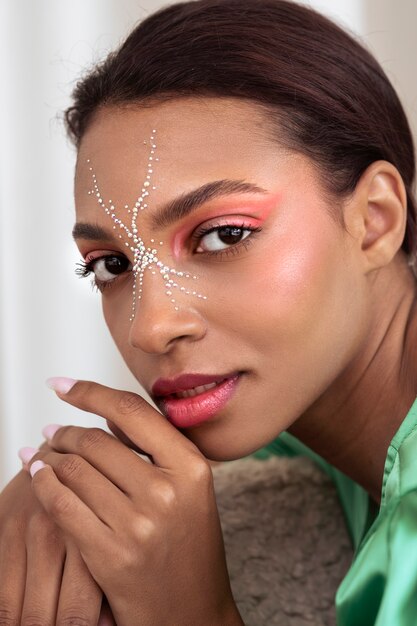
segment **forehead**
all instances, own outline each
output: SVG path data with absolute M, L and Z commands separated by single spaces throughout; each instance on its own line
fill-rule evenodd
M 128 104 L 118 107 L 104 107 L 98 112 L 83 138 L 80 150 L 80 155 L 86 151 L 118 150 L 119 146 L 123 151 L 134 150 L 151 133 L 152 129 L 157 128 L 159 136 L 165 139 L 165 149 L 171 147 L 174 152 L 186 142 L 187 149 L 202 149 L 201 140 L 212 149 L 218 148 L 223 144 L 227 147 L 226 140 L 233 137 L 235 144 L 243 146 L 247 141 L 263 143 L 268 140 L 269 134 L 266 128 L 267 117 L 258 104 L 242 100 L 220 98 L 183 98 L 152 105 Z M 181 154 L 175 153 L 176 158 L 181 158 Z
M 185 192 L 197 182 L 206 181 L 218 178 L 244 178 L 250 174 L 255 176 L 254 165 L 264 163 L 269 151 L 276 153 L 278 146 L 271 138 L 272 132 L 268 129 L 265 115 L 256 105 L 243 101 L 216 98 L 202 99 L 188 98 L 145 107 L 133 106 L 118 108 L 104 108 L 97 114 L 82 140 L 78 156 L 75 183 L 76 198 L 91 188 L 91 175 L 87 162 L 89 158 L 105 194 L 118 202 L 132 201 L 145 176 L 149 152 L 150 135 L 155 128 L 158 163 L 154 171 L 154 177 L 159 189 L 165 191 L 174 186 L 177 193 Z

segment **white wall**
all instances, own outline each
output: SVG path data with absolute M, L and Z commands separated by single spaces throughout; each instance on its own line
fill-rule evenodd
M 20 446 L 40 444 L 40 428 L 49 422 L 91 424 L 103 421 L 79 412 L 58 401 L 44 385 L 45 377 L 59 375 L 96 380 L 115 387 L 139 389 L 110 341 L 101 316 L 99 294 L 92 294 L 87 280 L 78 281 L 72 272 L 79 257 L 70 236 L 73 220 L 72 179 L 75 156 L 56 117 L 68 104 L 73 82 L 82 70 L 117 44 L 133 23 L 164 3 L 124 0 L 0 0 L 0 226 L 0 488 L 20 467 L 15 453 Z M 417 127 L 417 83 L 414 76 L 414 61 L 417 51 L 413 28 L 417 21 L 417 3 L 411 0 L 398 3 L 393 0 L 319 0 L 306 3 L 325 12 L 353 31 L 364 34 L 396 85 Z
M 131 0 L 0 0 L 0 54 L 1 72 L 0 125 L 0 208 L 1 212 L 0 245 L 0 486 L 20 468 L 15 451 L 23 445 L 38 445 L 41 441 L 40 428 L 47 423 L 93 423 L 95 419 L 58 401 L 44 385 L 44 380 L 51 375 L 63 375 L 100 381 L 117 387 L 137 389 L 135 382 L 113 346 L 101 317 L 99 295 L 92 293 L 88 280 L 79 281 L 72 272 L 79 257 L 70 235 L 74 219 L 72 192 L 72 182 L 75 153 L 65 138 L 62 125 L 56 116 L 69 104 L 69 95 L 75 79 L 80 73 L 116 45 L 135 21 L 147 14 L 154 3 L 138 3 Z
M 367 0 L 364 4 L 364 32 L 366 40 L 371 50 L 381 63 L 395 87 L 406 109 L 416 138 L 417 128 L 417 87 L 416 72 L 417 50 L 416 28 L 417 22 L 417 0 L 402 0 L 398 2 L 394 0 Z

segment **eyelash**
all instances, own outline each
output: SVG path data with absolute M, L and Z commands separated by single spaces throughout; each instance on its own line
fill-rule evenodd
M 193 233 L 191 237 L 193 241 L 197 242 L 205 236 L 222 228 L 228 227 L 232 227 L 240 229 L 244 231 L 250 231 L 251 234 L 243 240 L 235 244 L 221 250 L 207 251 L 200 253 L 210 257 L 214 256 L 221 259 L 226 256 L 239 254 L 242 247 L 246 249 L 251 245 L 253 239 L 262 229 L 259 227 L 250 226 L 244 223 L 239 224 L 235 223 L 222 223 L 213 226 L 207 227 L 202 226 Z M 78 266 L 74 272 L 82 278 L 87 277 L 94 271 L 94 265 L 100 260 L 110 257 L 126 258 L 118 254 L 111 254 L 94 258 L 87 262 L 83 260 L 76 264 Z M 93 290 L 102 292 L 106 288 L 111 287 L 117 278 L 117 274 L 114 279 L 109 281 L 101 281 L 94 277 L 91 282 Z
M 247 249 L 252 242 L 254 236 L 262 230 L 260 227 L 254 227 L 241 222 L 240 224 L 234 223 L 218 223 L 218 224 L 207 227 L 202 226 L 193 233 L 191 237 L 193 241 L 198 242 L 205 236 L 213 232 L 220 230 L 221 228 L 230 227 L 239 229 L 243 231 L 250 231 L 251 235 L 239 242 L 221 250 L 211 251 L 206 251 L 198 254 L 204 254 L 208 256 L 215 256 L 221 259 L 225 256 L 235 255 L 239 253 L 242 246 L 243 246 Z
M 110 256 L 115 257 L 120 255 L 113 254 L 95 258 L 87 262 L 83 260 L 76 264 L 75 274 L 81 278 L 85 278 L 89 276 L 94 270 L 94 264 L 100 260 L 106 258 L 106 256 Z M 111 281 L 100 281 L 94 276 L 91 281 L 91 286 L 93 290 L 102 292 L 105 288 L 109 287 L 113 283 L 115 279 Z

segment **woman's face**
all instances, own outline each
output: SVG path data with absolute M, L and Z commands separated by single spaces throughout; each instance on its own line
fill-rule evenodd
M 354 241 L 331 214 L 337 211 L 323 191 L 317 172 L 308 158 L 284 149 L 272 139 L 264 114 L 253 104 L 235 100 L 189 98 L 141 108 L 103 109 L 96 117 L 84 137 L 79 151 L 75 182 L 77 222 L 98 226 L 104 233 L 76 229 L 77 246 L 100 282 L 105 321 L 128 367 L 166 415 L 211 460 L 226 460 L 245 456 L 269 442 L 301 416 L 327 390 L 353 358 L 363 335 L 365 291 Z M 200 389 L 193 399 L 168 395 L 170 382 L 184 374 L 212 375 L 219 384 L 212 389 Z M 183 390 L 204 384 L 197 378 L 175 385 Z M 180 198 L 187 200 L 181 206 L 172 204 Z M 152 391 L 157 380 L 157 396 Z

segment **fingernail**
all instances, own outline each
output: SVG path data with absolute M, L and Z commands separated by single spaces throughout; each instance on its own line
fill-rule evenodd
M 47 386 L 57 392 L 64 394 L 68 393 L 77 381 L 71 378 L 63 377 L 51 377 L 45 381 Z
M 42 429 L 42 433 L 47 440 L 51 441 L 56 432 L 62 427 L 62 425 L 54 424 L 49 424 Z
M 41 460 L 37 460 L 30 466 L 30 470 L 29 470 L 32 477 L 40 470 L 47 466 Z
M 39 452 L 39 449 L 34 448 L 30 447 L 24 447 L 18 450 L 18 455 L 21 460 L 24 464 L 28 464 L 33 457 L 34 456 Z

